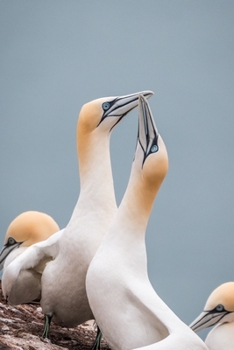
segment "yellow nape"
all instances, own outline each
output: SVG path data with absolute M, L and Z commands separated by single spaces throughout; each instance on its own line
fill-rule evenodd
M 100 98 L 87 103 L 82 106 L 79 116 L 78 121 L 77 128 L 78 126 L 78 133 L 80 134 L 92 132 L 97 126 L 100 122 L 103 114 L 102 104 L 107 100 L 113 99 L 111 98 L 113 97 L 109 97 L 107 98 Z
M 146 160 L 143 167 L 143 177 L 147 182 L 151 190 L 156 189 L 160 186 L 164 179 L 167 173 L 168 169 L 168 156 L 165 144 L 164 144 L 163 140 L 159 134 L 158 141 L 159 151 L 155 153 L 152 153 Z
M 4 244 L 6 244 L 9 237 L 14 238 L 16 242 L 23 242 L 21 246 L 29 246 L 33 244 L 46 239 L 54 233 L 59 231 L 59 227 L 52 217 L 44 213 L 36 211 L 27 211 L 17 216 L 10 224 L 7 230 Z
M 228 282 L 221 285 L 214 290 L 209 297 L 207 301 L 205 306 L 205 310 L 213 310 L 216 306 L 220 304 L 224 306 L 224 308 L 228 311 L 234 311 L 234 282 Z

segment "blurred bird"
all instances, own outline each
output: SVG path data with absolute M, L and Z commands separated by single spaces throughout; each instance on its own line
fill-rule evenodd
M 203 311 L 190 325 L 191 329 L 197 332 L 208 327 L 215 326 L 208 334 L 206 338 L 205 343 L 210 350 L 234 350 L 234 282 L 228 282 L 221 285 L 214 290 L 208 298 Z
M 87 273 L 86 284 L 88 299 L 97 323 L 103 335 L 112 349 L 119 350 L 140 348 L 145 349 L 176 349 L 180 350 L 197 349 L 207 349 L 201 339 L 192 332 L 190 328 L 183 323 L 156 294 L 149 280 L 147 272 L 147 260 L 145 242 L 145 231 L 155 197 L 163 181 L 168 169 L 168 158 L 165 145 L 155 125 L 150 108 L 145 98 L 141 94 L 139 105 L 139 122 L 137 144 L 129 182 L 124 196 L 113 221 L 90 265 Z
M 6 267 L 12 260 L 30 246 L 35 243 L 45 240 L 50 236 L 56 232 L 59 231 L 59 227 L 52 217 L 44 213 L 36 211 L 28 211 L 22 213 L 15 218 L 9 225 L 5 235 L 4 244 L 2 249 L 0 253 L 0 270 L 2 270 L 4 266 Z
M 44 213 L 36 211 L 28 211 L 20 214 L 11 222 L 7 230 L 3 247 L 0 254 L 0 269 L 6 268 L 15 258 L 24 252 L 27 248 L 36 243 L 45 240 L 59 230 L 59 227 L 52 217 Z M 29 294 L 29 301 L 40 298 L 40 287 L 41 275 L 48 259 L 40 261 L 40 264 L 29 270 L 21 272 L 17 279 L 11 281 L 13 287 L 8 292 L 8 298 L 16 304 L 23 302 Z

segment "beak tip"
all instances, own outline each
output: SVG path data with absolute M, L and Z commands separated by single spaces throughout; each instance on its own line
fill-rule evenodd
M 153 96 L 154 94 L 154 92 L 149 90 L 148 95 L 149 93 L 149 97 Z
M 154 92 L 150 90 L 144 90 L 146 91 L 142 91 L 138 93 L 138 94 L 143 96 L 147 99 L 154 95 Z

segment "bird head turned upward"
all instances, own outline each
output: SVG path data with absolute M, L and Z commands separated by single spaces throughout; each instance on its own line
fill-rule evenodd
M 204 310 L 189 326 L 196 332 L 211 326 L 218 324 L 230 322 L 234 322 L 234 282 L 228 282 L 221 285 L 214 290 L 210 295 L 205 305 Z
M 58 231 L 59 231 L 59 227 L 52 217 L 44 213 L 36 211 L 27 211 L 19 215 L 12 221 L 8 227 L 4 241 L 4 245 L 0 254 L 0 269 L 2 269 L 5 260 L 8 255 L 15 249 L 19 247 L 28 247 L 35 243 L 42 241 L 46 239 L 53 234 Z
M 143 95 L 139 95 L 138 126 L 138 131 L 137 142 L 134 161 L 133 162 L 132 171 L 129 183 L 129 187 L 133 186 L 133 193 L 137 194 L 137 199 L 142 203 L 144 208 L 151 207 L 155 197 L 168 171 L 168 157 L 166 147 L 163 140 L 159 134 L 153 118 L 153 116 L 148 102 Z

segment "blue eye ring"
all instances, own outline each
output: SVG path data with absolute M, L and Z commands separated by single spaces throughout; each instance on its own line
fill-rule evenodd
M 152 146 L 150 151 L 153 153 L 157 152 L 158 150 L 158 146 L 156 145 L 154 145 Z
M 10 245 L 14 245 L 16 242 L 14 238 L 10 237 L 8 238 L 8 242 L 6 242 Z
M 108 102 L 104 102 L 102 105 L 103 110 L 106 111 L 110 108 L 110 103 Z
M 218 304 L 215 309 L 216 311 L 220 312 L 224 311 L 224 306 L 222 304 Z

